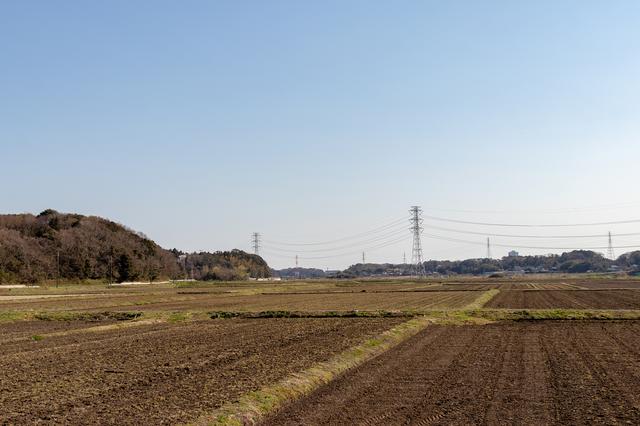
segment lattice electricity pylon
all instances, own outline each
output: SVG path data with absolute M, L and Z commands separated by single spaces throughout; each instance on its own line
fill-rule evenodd
M 607 255 L 610 260 L 615 260 L 615 257 L 613 248 L 611 232 L 608 232 L 608 244 Z
M 412 268 L 414 273 L 418 276 L 423 276 L 426 274 L 422 256 L 421 238 L 422 228 L 422 223 L 423 219 L 421 217 L 422 211 L 419 206 L 412 206 L 409 211 L 410 213 L 410 229 L 413 235 L 412 258 Z
M 260 235 L 258 232 L 254 232 L 252 235 L 252 243 L 255 255 L 259 255 L 260 243 Z

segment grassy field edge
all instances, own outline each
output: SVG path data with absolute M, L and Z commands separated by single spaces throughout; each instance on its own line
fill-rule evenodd
M 226 425 L 254 425 L 267 415 L 276 411 L 281 407 L 310 393 L 321 386 L 331 381 L 344 372 L 355 367 L 388 350 L 422 330 L 432 322 L 428 317 L 416 317 L 341 353 L 328 361 L 320 363 L 304 371 L 292 374 L 278 383 L 244 395 L 235 402 L 227 404 L 214 412 L 203 416 L 191 424 L 198 426 L 211 425 L 219 426 Z

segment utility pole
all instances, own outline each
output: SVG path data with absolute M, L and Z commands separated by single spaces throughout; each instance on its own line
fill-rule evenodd
M 362 255 L 362 263 L 365 264 L 365 253 L 363 250 Z
M 406 264 L 406 252 L 403 252 L 403 264 Z
M 409 211 L 410 213 L 410 223 L 413 236 L 412 257 L 413 268 L 416 275 L 420 277 L 425 275 L 424 265 L 422 259 L 421 237 L 422 229 L 422 223 L 423 219 L 421 217 L 422 211 L 419 206 L 412 206 Z
M 608 235 L 608 246 L 607 255 L 610 260 L 615 260 L 614 252 L 613 248 L 611 232 L 609 230 Z
M 295 258 L 295 265 L 297 269 L 299 263 L 298 260 L 298 255 L 296 255 Z
M 260 235 L 258 232 L 254 232 L 252 235 L 252 241 L 254 253 L 255 255 L 259 255 L 260 243 Z
M 184 270 L 185 275 L 184 276 L 185 282 L 189 278 L 187 266 L 187 261 L 188 255 L 185 255 L 183 260 Z
M 112 283 L 113 279 L 112 268 L 112 251 L 111 251 L 108 257 L 109 275 L 108 287 L 110 287 Z
M 57 273 L 56 284 L 56 288 L 60 287 L 59 286 L 60 276 L 60 250 L 58 247 L 57 252 Z
M 488 236 L 487 238 L 487 258 L 490 259 L 491 259 L 491 253 L 490 244 L 490 240 Z

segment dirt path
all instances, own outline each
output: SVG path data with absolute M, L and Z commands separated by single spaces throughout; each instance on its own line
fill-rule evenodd
M 265 421 L 264 425 L 333 425 L 337 424 L 374 425 L 483 424 L 488 425 L 513 424 L 638 424 L 640 420 L 640 355 L 636 337 L 640 331 L 640 322 L 540 322 L 536 323 L 507 323 L 482 326 L 432 326 L 392 350 L 348 373 L 304 399 L 293 404 Z

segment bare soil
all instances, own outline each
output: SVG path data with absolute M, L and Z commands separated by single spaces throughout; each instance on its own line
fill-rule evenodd
M 511 290 L 501 291 L 484 306 L 487 308 L 535 309 L 565 308 L 570 309 L 640 309 L 640 291 L 627 289 L 620 290 L 550 290 L 546 291 L 530 290 Z
M 192 291 L 179 291 L 173 294 L 152 295 L 119 295 L 112 297 L 97 296 L 47 299 L 35 299 L 0 302 L 0 310 L 34 310 L 60 311 L 69 310 L 83 310 L 102 311 L 106 310 L 149 311 L 211 310 L 250 311 L 277 310 L 327 310 L 407 310 L 461 308 L 474 301 L 483 292 L 475 291 L 408 292 L 372 293 L 364 291 L 356 292 L 337 292 L 288 294 L 270 293 L 250 295 L 218 294 Z
M 432 326 L 393 349 L 351 371 L 265 420 L 264 425 L 422 425 L 583 424 L 640 424 L 640 323 L 640 322 L 550 322 L 500 323 L 482 326 Z
M 8 341 L 12 341 L 18 339 L 29 338 L 35 335 L 41 335 L 49 333 L 57 333 L 71 330 L 75 330 L 93 327 L 97 325 L 105 325 L 114 323 L 117 321 L 102 321 L 98 322 L 92 321 L 15 321 L 13 322 L 0 323 L 0 354 L 6 349 L 6 345 Z
M 73 334 L 0 346 L 0 424 L 173 424 L 190 421 L 245 393 L 282 379 L 287 374 L 305 369 L 399 323 L 398 319 L 327 319 L 214 320 L 174 324 L 159 324 L 91 333 Z M 32 326 L 20 323 L 21 332 L 31 333 L 45 323 Z

